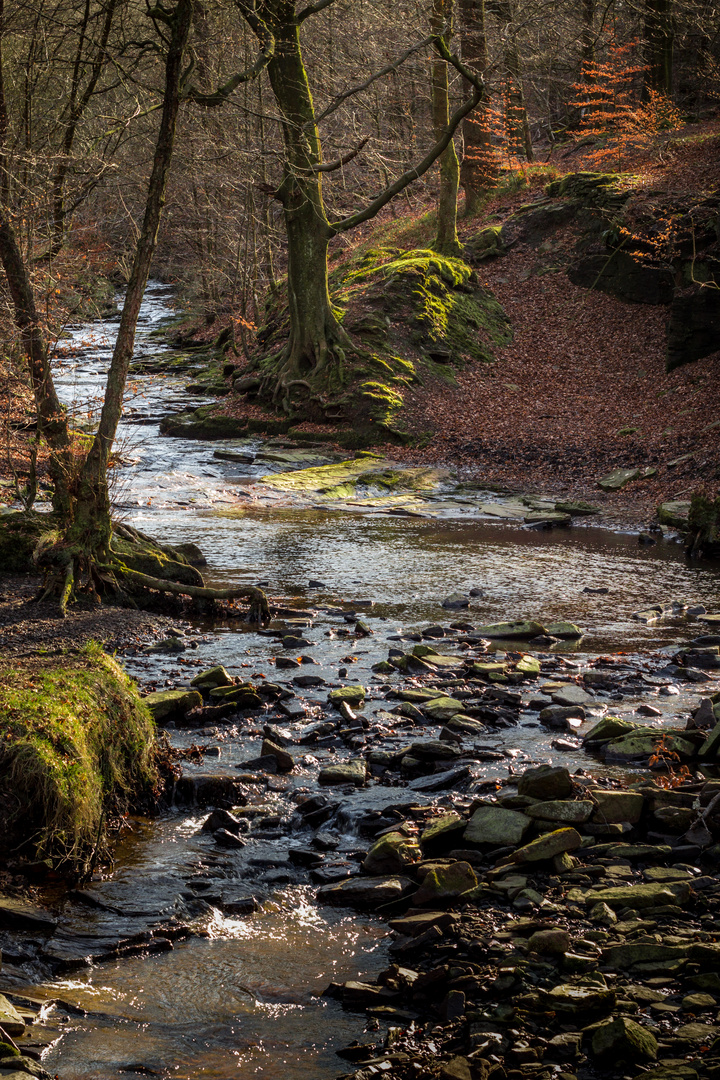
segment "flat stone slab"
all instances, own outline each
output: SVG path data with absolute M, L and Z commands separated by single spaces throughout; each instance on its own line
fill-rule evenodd
M 6 897 L 0 897 L 0 928 L 26 929 L 49 933 L 53 933 L 57 927 L 57 921 L 45 910 L 20 900 Z

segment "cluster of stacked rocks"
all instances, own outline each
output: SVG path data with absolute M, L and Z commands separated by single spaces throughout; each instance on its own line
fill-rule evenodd
M 352 981 L 327 988 L 349 1009 L 367 1011 L 370 1031 L 381 1019 L 391 1026 L 381 1046 L 369 1040 L 339 1052 L 355 1066 L 354 1080 L 431 1076 L 449 1080 L 582 1080 L 609 1075 L 660 1080 L 720 1078 L 720 882 L 715 875 L 720 856 L 720 781 L 703 781 L 665 789 L 648 779 L 622 790 L 605 790 L 586 777 L 573 779 L 565 768 L 541 766 L 521 775 L 516 793 L 472 802 L 465 814 L 423 808 L 377 837 L 362 863 L 364 876 L 320 889 L 323 899 L 384 913 L 393 932 L 392 965 L 372 983 Z M 672 814 L 679 809 L 692 816 L 696 832 L 678 836 Z

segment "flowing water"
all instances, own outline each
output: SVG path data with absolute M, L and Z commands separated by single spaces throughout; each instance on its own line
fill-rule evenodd
M 208 559 L 207 580 L 218 585 L 266 582 L 269 593 L 289 597 L 320 612 L 308 634 L 315 665 L 308 669 L 332 682 L 342 664 L 351 669 L 352 680 L 372 687 L 371 665 L 384 657 L 396 638 L 430 622 L 451 621 L 439 604 L 451 591 L 483 590 L 466 614 L 474 624 L 510 618 L 570 619 L 584 627 L 583 653 L 626 652 L 641 671 L 650 650 L 667 650 L 703 631 L 697 622 L 684 617 L 644 627 L 631 614 L 659 601 L 699 602 L 716 611 L 720 601 L 720 572 L 716 566 L 686 564 L 680 546 L 668 540 L 643 549 L 635 536 L 581 525 L 548 533 L 488 522 L 472 502 L 443 497 L 423 516 L 396 517 L 385 512 L 298 504 L 255 483 L 275 467 L 267 461 L 241 465 L 213 457 L 220 444 L 159 436 L 160 415 L 196 403 L 183 389 L 184 380 L 155 376 L 135 378 L 117 441 L 124 463 L 116 472 L 114 496 L 123 519 L 164 541 L 198 543 Z M 64 1035 L 47 1056 L 44 1064 L 64 1077 L 106 1077 L 143 1068 L 180 1077 L 333 1077 L 344 1070 L 333 1049 L 362 1035 L 363 1019 L 319 996 L 328 982 L 378 970 L 387 960 L 381 921 L 334 912 L 316 904 L 311 889 L 283 881 L 282 861 L 288 845 L 301 842 L 269 829 L 241 854 L 220 855 L 199 828 L 202 819 L 179 811 L 157 822 L 138 822 L 121 846 L 112 878 L 96 885 L 107 911 L 68 902 L 63 925 L 68 934 L 101 934 L 121 917 L 129 930 L 139 904 L 148 917 L 165 918 L 199 895 L 207 896 L 202 935 L 176 944 L 172 951 L 86 967 L 41 989 L 88 1014 L 72 1013 Z M 195 624 L 194 649 L 178 657 L 127 656 L 123 663 L 139 681 L 174 685 L 212 663 L 223 663 L 234 674 L 275 679 L 272 641 L 236 622 Z M 113 320 L 73 330 L 57 368 L 60 393 L 81 420 L 101 393 L 115 327 Z M 533 721 L 491 737 L 506 759 L 473 766 L 476 779 L 507 775 L 513 761 L 550 760 L 549 736 Z M 172 313 L 170 291 L 155 283 L 148 288 L 138 329 L 137 358 L 159 353 L 165 347 L 154 332 Z M 313 749 L 286 783 L 255 800 L 266 811 L 281 811 L 288 792 L 307 787 L 327 754 Z M 353 823 L 364 811 L 389 803 L 387 787 L 372 786 L 345 799 L 343 853 L 352 858 Z M 259 750 L 260 728 L 235 738 L 219 735 L 217 773 L 226 774 Z M 249 917 L 223 918 L 211 900 L 219 881 L 222 892 L 261 892 L 261 909 Z M 343 611 L 361 611 L 374 635 L 361 641 L 342 638 Z M 307 691 L 308 719 L 318 712 L 326 691 Z M 666 721 L 678 711 L 678 697 L 660 703 Z M 397 803 L 419 800 L 401 787 L 392 791 Z M 575 768 L 589 765 L 580 752 L 562 760 Z M 187 770 L 208 774 L 208 760 Z M 191 735 L 176 733 L 178 746 L 192 742 Z M 242 448 L 262 450 L 260 438 Z M 560 649 L 573 664 L 573 646 Z

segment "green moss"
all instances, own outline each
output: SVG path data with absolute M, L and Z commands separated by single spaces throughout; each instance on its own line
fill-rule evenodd
M 157 780 L 154 764 L 154 725 L 133 684 L 112 659 L 95 646 L 89 646 L 73 657 L 36 658 L 31 666 L 8 660 L 0 665 L 0 815 L 3 839 L 10 846 L 23 842 L 39 857 L 49 857 L 79 867 L 99 841 L 108 814 L 124 810 L 133 797 L 150 790 Z
M 356 459 L 287 473 L 272 474 L 262 477 L 262 482 L 277 489 L 296 494 L 312 494 L 315 499 L 331 500 L 354 497 L 358 488 L 379 488 L 383 490 L 402 490 L 410 492 L 433 490 L 447 475 L 444 471 L 420 467 L 399 469 L 392 463 L 374 454 L 363 454 Z

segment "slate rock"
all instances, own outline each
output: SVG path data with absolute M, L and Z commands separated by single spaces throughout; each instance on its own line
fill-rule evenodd
M 565 799 L 572 794 L 572 783 L 569 772 L 566 768 L 547 765 L 541 765 L 536 768 L 527 770 L 520 778 L 518 785 L 518 794 L 541 800 Z
M 580 835 L 574 828 L 568 827 L 545 834 L 541 836 L 515 851 L 509 860 L 516 863 L 531 863 L 549 860 L 560 854 L 573 851 L 580 847 L 582 840 Z
M 658 1045 L 657 1040 L 651 1032 L 624 1016 L 619 1016 L 596 1028 L 593 1033 L 591 1043 L 593 1055 L 616 1062 L 626 1060 L 639 1061 L 651 1061 L 657 1059 Z
M 473 814 L 463 836 L 464 842 L 481 845 L 488 845 L 493 847 L 508 845 L 516 846 L 521 843 L 531 824 L 531 819 L 523 813 L 493 805 L 478 808 Z
M 318 782 L 325 786 L 335 786 L 347 784 L 353 784 L 357 787 L 363 786 L 366 780 L 367 772 L 367 766 L 364 759 L 355 759 L 350 761 L 327 766 L 322 769 L 318 776 Z
M 379 838 L 370 848 L 362 866 L 365 873 L 372 875 L 378 875 L 398 873 L 404 870 L 413 863 L 420 859 L 422 853 L 416 840 L 398 832 L 390 832 Z
M 411 879 L 401 876 L 385 876 L 383 877 L 358 877 L 322 887 L 317 892 L 318 899 L 322 902 L 359 908 L 365 910 L 374 910 L 379 906 L 399 899 L 408 892 L 413 885 Z

